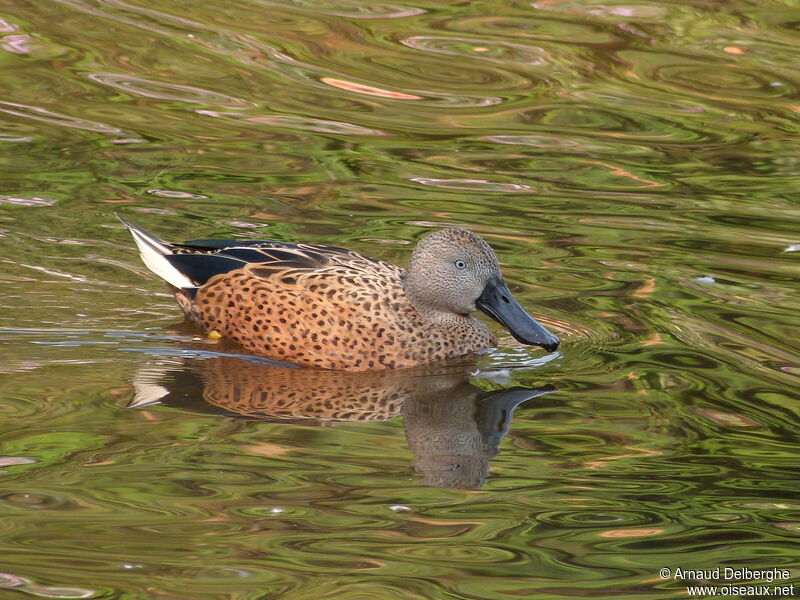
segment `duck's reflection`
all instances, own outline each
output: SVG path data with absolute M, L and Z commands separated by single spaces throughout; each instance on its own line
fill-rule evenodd
M 501 439 L 507 433 L 514 408 L 523 402 L 556 390 L 551 386 L 532 388 L 516 387 L 488 392 L 469 382 L 473 364 L 361 373 L 284 368 L 232 356 L 217 356 L 203 359 L 173 359 L 142 369 L 134 378 L 135 396 L 129 406 L 140 407 L 161 403 L 199 412 L 224 414 L 233 417 L 312 425 L 349 421 L 382 421 L 402 414 L 409 448 L 415 455 L 414 467 L 423 477 L 423 482 L 429 486 L 475 489 L 483 486 L 489 474 L 489 461 L 498 454 Z

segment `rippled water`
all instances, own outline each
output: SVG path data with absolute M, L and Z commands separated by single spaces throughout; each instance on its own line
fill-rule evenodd
M 787 568 L 800 588 L 800 495 L 798 491 L 800 180 L 798 75 L 800 6 L 792 0 L 712 2 L 362 2 L 347 0 L 234 1 L 11 0 L 0 6 L 0 246 L 0 352 L 2 431 L 0 449 L 0 598 L 337 599 L 673 598 L 686 595 L 682 582 L 659 577 L 659 569 Z M 333 244 L 402 263 L 416 239 L 435 226 L 454 223 L 479 231 L 495 247 L 519 300 L 565 340 L 557 355 L 518 346 L 508 337 L 480 360 L 429 369 L 358 376 L 277 369 L 186 329 L 167 290 L 143 268 L 113 210 L 170 240 L 231 236 Z

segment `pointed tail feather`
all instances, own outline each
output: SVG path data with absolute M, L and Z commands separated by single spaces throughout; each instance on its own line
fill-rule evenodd
M 172 249 L 170 245 L 151 234 L 131 223 L 117 214 L 117 218 L 129 229 L 138 248 L 141 258 L 148 269 L 175 287 L 180 288 L 195 288 L 196 286 L 189 278 L 173 266 L 167 258 L 172 255 Z

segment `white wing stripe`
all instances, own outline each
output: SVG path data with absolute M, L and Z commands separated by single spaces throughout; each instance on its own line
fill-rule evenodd
M 180 288 L 196 288 L 191 280 L 175 268 L 165 257 L 172 254 L 171 248 L 156 237 L 140 229 L 127 221 L 120 219 L 128 227 L 139 250 L 141 258 L 147 268 L 173 286 Z

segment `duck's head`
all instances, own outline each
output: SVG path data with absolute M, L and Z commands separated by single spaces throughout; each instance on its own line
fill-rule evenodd
M 406 293 L 414 307 L 423 315 L 467 315 L 477 310 L 482 311 L 500 323 L 521 343 L 540 346 L 552 352 L 559 346 L 559 339 L 528 315 L 511 293 L 503 279 L 497 259 L 491 247 L 478 234 L 460 229 L 444 229 L 429 234 L 419 242 L 412 254 L 405 281 Z

